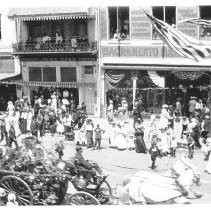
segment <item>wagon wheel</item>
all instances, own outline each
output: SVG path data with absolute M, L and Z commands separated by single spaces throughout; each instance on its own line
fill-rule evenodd
M 32 205 L 33 203 L 33 193 L 29 187 L 27 183 L 18 177 L 16 177 L 11 175 L 3 177 L 0 181 L 0 187 L 4 189 L 6 191 L 7 195 L 10 193 L 14 193 L 16 196 L 16 200 L 20 206 Z M 7 200 L 4 200 L 5 204 L 6 204 Z
M 80 192 L 76 193 L 70 196 L 69 204 L 72 205 L 70 204 L 75 205 L 100 205 L 99 201 L 93 196 L 91 194 L 84 192 Z
M 109 183 L 105 180 L 106 181 L 103 181 L 98 190 L 99 194 L 95 196 L 100 200 L 101 205 L 102 204 L 109 203 L 113 202 L 112 201 L 113 196 L 112 189 Z

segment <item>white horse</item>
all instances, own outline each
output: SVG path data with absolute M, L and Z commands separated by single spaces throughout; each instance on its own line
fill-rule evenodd
M 193 164 L 190 159 L 185 156 L 176 162 L 173 168 L 163 174 L 159 174 L 154 172 L 140 171 L 134 174 L 125 176 L 123 180 L 123 187 L 121 193 L 119 194 L 119 198 L 120 204 L 131 204 L 135 203 L 146 204 L 153 204 L 166 202 L 177 203 L 185 203 L 186 199 L 186 196 L 190 196 L 193 198 L 201 197 L 202 195 L 198 193 L 192 191 L 191 186 L 194 184 L 199 185 L 200 181 L 200 173 L 198 169 Z

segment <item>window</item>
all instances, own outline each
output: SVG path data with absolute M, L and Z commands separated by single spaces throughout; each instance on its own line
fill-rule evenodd
M 84 69 L 84 74 L 94 74 L 94 70 L 92 66 L 85 66 Z
M 43 70 L 43 81 L 50 82 L 56 82 L 56 68 L 54 67 L 44 67 Z
M 176 24 L 176 7 L 174 6 L 165 6 L 167 7 L 159 6 L 154 6 L 156 7 L 152 7 L 152 12 L 153 16 L 173 26 L 177 25 Z M 154 29 L 153 27 L 153 39 L 157 39 L 159 38 L 157 34 Z
M 29 81 L 42 81 L 42 71 L 41 67 L 29 67 Z
M 60 68 L 61 70 L 61 82 L 77 82 L 76 67 L 62 67 Z
M 121 38 L 121 39 L 125 39 L 129 38 L 129 7 L 108 7 L 109 19 L 109 31 L 110 39 L 115 39 L 115 33 L 119 34 Z
M 200 14 L 200 18 L 208 20 L 211 20 L 211 6 L 200 6 L 199 8 Z M 200 38 L 203 39 L 211 39 L 211 26 L 200 26 Z

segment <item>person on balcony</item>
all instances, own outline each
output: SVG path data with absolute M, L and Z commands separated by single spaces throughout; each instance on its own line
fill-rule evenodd
M 32 36 L 28 36 L 27 41 L 26 39 L 26 44 L 25 48 L 30 50 L 30 48 L 31 50 L 33 45 L 33 41 L 31 37 Z
M 71 38 L 71 45 L 74 50 L 76 49 L 78 45 L 77 40 L 76 36 L 77 37 L 76 33 L 73 33 L 73 36 Z
M 63 39 L 61 35 L 61 33 L 57 32 L 56 34 L 56 38 L 55 43 L 57 46 L 57 48 L 60 48 L 62 43 Z

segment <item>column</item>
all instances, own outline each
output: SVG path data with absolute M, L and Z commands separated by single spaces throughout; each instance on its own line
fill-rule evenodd
M 134 107 L 134 102 L 136 98 L 136 89 L 138 77 L 132 77 L 133 83 L 133 109 Z
M 105 95 L 106 94 L 105 89 L 105 70 L 103 69 L 101 69 L 101 75 L 100 73 L 101 79 L 101 96 L 100 109 L 101 117 L 105 117 L 106 102 Z

